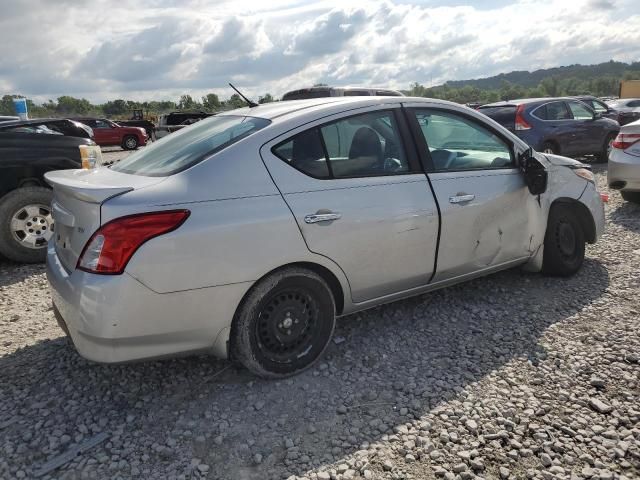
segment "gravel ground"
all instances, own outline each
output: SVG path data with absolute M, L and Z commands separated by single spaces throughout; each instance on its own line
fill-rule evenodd
M 159 479 L 279 479 L 294 476 L 318 480 L 363 478 L 384 479 L 560 478 L 640 479 L 640 278 L 640 207 L 623 202 L 614 192 L 607 207 L 607 231 L 598 245 L 589 247 L 585 267 L 572 279 L 557 279 L 513 270 L 351 316 L 340 322 L 325 359 L 313 369 L 286 381 L 261 381 L 228 362 L 202 357 L 115 366 L 94 365 L 80 358 L 61 333 L 52 315 L 43 266 L 21 266 L 0 261 L 0 478 L 35 478 L 47 461 L 81 446 L 103 432 L 108 438 L 42 478 Z M 599 166 L 598 182 L 606 191 L 604 170 Z

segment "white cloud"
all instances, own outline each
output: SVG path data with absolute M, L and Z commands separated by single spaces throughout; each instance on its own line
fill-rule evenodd
M 197 96 L 212 91 L 226 97 L 231 94 L 225 83 L 233 80 L 253 97 L 269 92 L 278 96 L 288 90 L 320 81 L 336 85 L 365 84 L 403 88 L 415 81 L 425 84 L 492 75 L 509 70 L 528 70 L 575 63 L 596 63 L 609 60 L 634 61 L 640 59 L 640 17 L 635 0 L 580 0 L 569 3 L 563 0 L 477 1 L 433 0 L 360 2 L 331 0 L 313 3 L 287 0 L 264 2 L 150 0 L 143 2 L 124 0 L 116 3 L 107 0 L 51 2 L 44 0 L 27 0 L 4 4 L 0 25 L 5 41 L 0 44 L 0 93 L 23 93 L 39 101 L 65 94 L 86 97 L 96 102 L 116 98 L 174 99 L 184 92 Z

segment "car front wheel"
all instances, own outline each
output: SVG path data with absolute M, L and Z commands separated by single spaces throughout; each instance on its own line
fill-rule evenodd
M 126 150 L 135 150 L 138 146 L 138 141 L 136 137 L 132 135 L 125 137 L 123 141 L 122 148 Z
M 292 267 L 278 271 L 262 280 L 254 286 L 243 301 L 236 314 L 231 334 L 231 352 L 233 357 L 256 375 L 267 378 L 280 378 L 296 374 L 310 367 L 322 354 L 328 345 L 335 326 L 335 302 L 330 289 L 325 281 L 314 272 L 302 268 Z
M 27 263 L 36 263 L 43 262 L 46 257 L 46 248 L 47 242 L 53 235 L 53 222 L 51 211 L 52 191 L 46 187 L 22 187 L 12 191 L 0 199 L 0 254 L 13 261 Z
M 585 252 L 585 234 L 577 217 L 572 209 L 563 205 L 556 205 L 550 210 L 544 244 L 543 267 L 543 272 L 549 275 L 558 276 L 569 276 L 575 274 L 583 264 Z

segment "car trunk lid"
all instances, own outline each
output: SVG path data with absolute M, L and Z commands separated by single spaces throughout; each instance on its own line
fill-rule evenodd
M 75 269 L 79 257 L 86 243 L 94 232 L 101 226 L 101 206 L 110 199 L 128 192 L 150 186 L 161 182 L 165 178 L 139 176 L 116 172 L 106 168 L 101 168 L 94 170 L 73 170 L 53 171 L 45 174 L 46 181 L 53 187 L 54 193 L 52 205 L 52 210 L 54 221 L 54 235 L 52 239 L 57 254 L 61 262 L 68 271 Z

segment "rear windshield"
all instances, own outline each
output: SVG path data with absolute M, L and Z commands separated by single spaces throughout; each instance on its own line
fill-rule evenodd
M 286 93 L 281 100 L 295 100 L 308 99 L 330 97 L 331 93 L 330 89 L 313 89 L 309 90 L 299 90 Z
M 513 129 L 515 125 L 515 120 L 516 106 L 512 105 L 507 105 L 505 106 L 483 107 L 479 107 L 478 111 L 486 115 L 507 128 Z
M 241 116 L 224 115 L 211 117 L 167 136 L 140 150 L 112 166 L 112 170 L 132 174 L 147 176 L 168 176 L 186 169 L 200 162 L 212 154 L 229 146 L 265 127 L 270 124 L 270 120 L 260 118 Z

